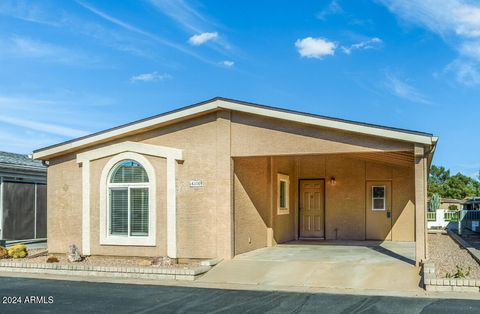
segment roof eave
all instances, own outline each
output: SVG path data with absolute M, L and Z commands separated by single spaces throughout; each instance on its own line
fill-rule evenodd
M 46 160 L 94 145 L 106 142 L 113 139 L 142 132 L 146 130 L 189 119 L 196 116 L 223 109 L 237 111 L 264 116 L 306 124 L 352 132 L 368 135 L 427 145 L 434 145 L 436 137 L 419 132 L 407 131 L 358 123 L 337 119 L 329 119 L 325 117 L 311 115 L 259 105 L 252 104 L 223 98 L 214 98 L 214 99 L 147 119 L 142 120 L 80 138 L 44 148 L 34 151 L 33 156 L 34 159 Z

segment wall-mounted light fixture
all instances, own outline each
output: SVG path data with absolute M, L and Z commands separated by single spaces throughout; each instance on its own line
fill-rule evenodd
M 336 184 L 336 180 L 335 177 L 331 177 L 330 179 L 330 183 L 331 185 L 335 185 Z

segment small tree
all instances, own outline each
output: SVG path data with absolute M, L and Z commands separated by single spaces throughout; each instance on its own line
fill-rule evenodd
M 440 195 L 437 193 L 433 193 L 431 197 L 428 206 L 428 210 L 433 212 L 440 208 L 441 200 Z
M 451 204 L 453 205 L 449 205 L 448 208 L 449 211 L 457 211 L 459 209 L 458 206 Z

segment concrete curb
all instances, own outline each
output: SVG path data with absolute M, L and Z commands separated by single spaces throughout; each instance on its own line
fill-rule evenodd
M 170 267 L 119 267 L 103 266 L 85 265 L 49 263 L 31 263 L 14 261 L 0 261 L 0 272 L 42 273 L 49 274 L 81 276 L 109 277 L 118 278 L 147 279 L 191 280 L 194 280 L 211 269 L 212 266 L 204 265 L 180 268 Z
M 468 242 L 455 233 L 450 230 L 447 230 L 448 234 L 459 244 L 466 249 L 473 258 L 480 264 L 480 251 L 471 246 Z
M 422 271 L 423 277 L 424 286 L 426 291 L 444 291 L 467 292 L 480 292 L 480 279 L 468 279 L 446 278 L 437 278 L 435 274 L 435 267 L 434 263 L 424 263 Z

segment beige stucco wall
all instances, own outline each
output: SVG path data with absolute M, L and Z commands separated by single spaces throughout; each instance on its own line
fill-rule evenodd
M 184 258 L 230 257 L 236 254 L 267 245 L 267 228 L 273 230 L 273 242 L 282 243 L 296 238 L 298 221 L 298 178 L 326 178 L 326 239 L 365 239 L 365 180 L 391 180 L 393 188 L 393 215 L 392 240 L 414 241 L 414 194 L 413 169 L 370 162 L 345 153 L 380 151 L 410 150 L 412 145 L 407 143 L 342 132 L 227 111 L 220 111 L 135 135 L 92 147 L 88 150 L 123 141 L 133 141 L 182 149 L 184 162 L 176 164 L 177 212 L 177 236 L 178 256 Z M 51 160 L 48 172 L 48 243 L 50 252 L 65 252 L 69 244 L 74 243 L 81 246 L 82 210 L 82 171 L 76 161 L 77 152 Z M 143 247 L 99 246 L 99 208 L 98 183 L 101 170 L 110 157 L 91 162 L 91 254 L 152 256 L 166 254 L 165 201 L 165 160 L 157 157 L 146 156 L 154 166 L 157 176 L 157 245 L 153 247 Z M 290 211 L 288 215 L 277 215 L 277 199 L 276 176 L 279 172 L 290 176 Z M 204 187 L 192 188 L 188 185 L 192 179 L 203 180 Z M 338 183 L 332 187 L 328 181 L 333 175 Z
M 361 152 L 412 150 L 412 144 L 404 142 L 382 139 L 377 137 L 369 136 L 348 132 L 336 131 L 329 129 L 280 120 L 267 117 L 250 115 L 245 113 L 233 112 L 232 117 L 231 133 L 232 141 L 232 156 L 258 156 L 312 154 Z
M 231 214 L 231 201 L 228 193 L 231 189 L 229 145 L 225 142 L 225 133 L 229 137 L 229 119 L 224 117 L 224 112 L 210 114 L 187 121 L 116 140 L 109 144 L 125 141 L 133 141 L 182 149 L 185 161 L 176 165 L 177 211 L 177 234 L 178 256 L 188 258 L 228 257 L 232 254 L 229 218 Z M 51 252 L 65 252 L 69 244 L 74 243 L 81 247 L 82 209 L 82 169 L 76 162 L 76 152 L 64 157 L 50 160 L 48 194 L 48 245 Z M 153 256 L 164 255 L 166 250 L 165 201 L 165 159 L 145 155 L 154 167 L 157 177 L 157 245 L 153 247 L 113 246 L 102 246 L 98 245 L 99 233 L 98 217 L 99 209 L 99 179 L 103 165 L 112 157 L 107 157 L 92 162 L 90 171 L 91 181 L 91 254 Z M 204 186 L 200 188 L 190 188 L 189 184 L 192 179 L 198 179 L 203 181 Z M 80 152 L 91 150 L 108 145 L 102 144 Z M 218 156 L 217 151 L 222 152 L 223 156 Z
M 47 172 L 47 228 L 48 250 L 53 253 L 66 253 L 69 244 L 75 244 L 81 248 L 82 224 L 82 193 L 81 170 L 76 163 L 75 156 L 69 155 L 51 160 Z
M 235 232 L 235 254 L 238 254 L 267 246 L 267 228 L 271 227 L 271 186 L 270 157 L 253 157 L 249 158 L 234 159 L 234 210 Z

